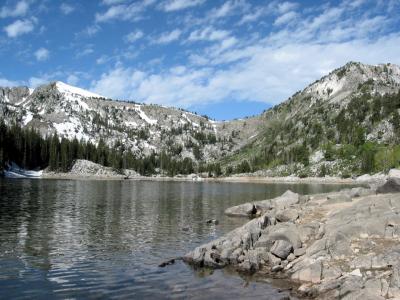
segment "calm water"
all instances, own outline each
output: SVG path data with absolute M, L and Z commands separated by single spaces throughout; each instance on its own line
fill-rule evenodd
M 164 268 L 158 268 L 158 264 L 167 259 L 182 255 L 196 246 L 217 237 L 242 224 L 245 220 L 225 217 L 222 212 L 228 207 L 249 201 L 269 198 L 279 195 L 288 189 L 302 193 L 313 193 L 341 189 L 338 185 L 308 185 L 182 182 L 30 180 L 14 180 L 0 179 L 0 299 L 19 298 L 53 299 L 66 298 L 92 299 L 115 298 L 142 299 L 167 298 L 224 299 L 239 298 L 265 298 L 274 299 L 279 294 L 269 284 L 241 277 L 223 270 L 211 272 L 197 271 L 181 262 Z M 204 222 L 212 217 L 220 220 L 220 225 L 208 225 Z

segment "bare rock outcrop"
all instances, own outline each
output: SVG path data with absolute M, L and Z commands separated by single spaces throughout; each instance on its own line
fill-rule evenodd
M 335 193 L 315 195 L 303 199 L 297 194 L 288 191 L 280 197 L 250 204 L 257 209 L 260 216 L 220 238 L 200 247 L 185 255 L 184 261 L 198 266 L 221 267 L 229 265 L 246 272 L 258 272 L 272 276 L 286 277 L 299 287 L 297 292 L 301 295 L 322 299 L 399 299 L 400 293 L 400 193 L 386 193 L 385 184 L 377 191 L 385 194 L 376 194 L 375 189 L 356 188 Z

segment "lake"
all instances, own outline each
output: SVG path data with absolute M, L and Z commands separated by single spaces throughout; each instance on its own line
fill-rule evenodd
M 334 191 L 344 187 L 339 185 L 324 185 L 197 182 L 61 180 L 0 179 L 0 299 L 65 299 L 102 299 L 106 298 L 119 299 L 229 299 L 236 298 L 245 299 L 258 298 L 279 299 L 282 294 L 266 282 L 238 275 L 228 270 L 195 270 L 180 261 L 165 268 L 159 268 L 158 264 L 168 259 L 183 255 L 197 246 L 221 235 L 243 224 L 247 219 L 226 217 L 223 213 L 226 208 L 253 200 L 260 200 L 275 197 L 289 189 L 302 194 Z M 219 225 L 206 224 L 206 219 L 219 219 Z

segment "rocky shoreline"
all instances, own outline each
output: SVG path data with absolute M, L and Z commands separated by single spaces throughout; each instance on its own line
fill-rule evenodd
M 304 196 L 288 191 L 281 196 L 273 199 L 248 203 L 227 209 L 225 213 L 231 215 L 254 218 L 244 225 L 213 241 L 198 247 L 184 256 L 184 260 L 191 265 L 215 268 L 232 267 L 239 271 L 268 277 L 285 278 L 293 284 L 295 296 L 320 299 L 400 299 L 400 177 L 388 177 L 385 183 L 378 186 L 374 185 L 368 188 L 359 187 L 332 193 Z M 391 175 L 399 174 L 392 170 Z

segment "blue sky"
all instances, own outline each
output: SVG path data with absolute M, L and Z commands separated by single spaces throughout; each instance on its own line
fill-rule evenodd
M 392 62 L 400 65 L 400 0 L 289 1 L 239 0 L 98 0 L 79 1 L 75 0 L 0 0 L 0 86 L 25 85 L 33 87 L 54 80 L 60 80 L 112 98 L 181 107 L 218 119 L 230 119 L 259 113 L 270 106 L 281 102 L 316 79 L 351 60 L 374 64 Z

